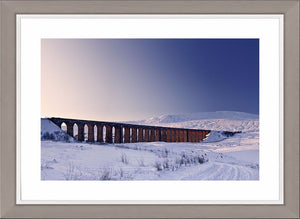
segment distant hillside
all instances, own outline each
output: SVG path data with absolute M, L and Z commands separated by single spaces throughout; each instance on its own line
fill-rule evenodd
M 239 131 L 248 132 L 259 131 L 259 116 L 255 114 L 251 114 L 242 112 L 226 111 L 218 111 L 216 112 L 208 112 L 187 114 L 169 115 L 163 115 L 156 117 L 152 117 L 148 119 L 144 120 L 136 121 L 131 121 L 128 123 L 151 125 L 155 125 L 172 127 L 193 128 L 202 129 L 206 129 L 220 131 Z

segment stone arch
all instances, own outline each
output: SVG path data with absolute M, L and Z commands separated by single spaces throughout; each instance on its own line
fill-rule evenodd
M 175 129 L 172 129 L 171 132 L 171 140 L 172 142 L 176 142 L 176 133 Z
M 171 140 L 172 135 L 171 132 L 172 134 L 172 129 L 168 129 L 166 130 L 167 140 L 165 141 L 170 142 L 172 142 L 172 138 Z
M 108 143 L 113 143 L 112 138 L 112 126 L 108 124 L 106 124 L 105 127 L 106 127 L 105 142 Z
M 150 128 L 150 142 L 154 142 L 155 140 L 155 129 L 154 128 Z
M 187 142 L 188 141 L 187 134 L 187 130 L 185 130 L 183 131 L 184 135 L 184 142 Z
M 136 127 L 132 127 L 132 133 L 131 142 L 133 143 L 137 142 L 137 128 Z
M 123 127 L 125 128 L 124 135 L 124 143 L 130 143 L 130 128 L 127 126 Z
M 122 136 L 121 130 L 121 126 L 117 125 L 115 125 L 114 128 L 115 129 L 114 134 L 114 143 L 121 143 L 124 142 L 120 139 L 122 139 L 121 135 Z
M 180 138 L 179 131 L 177 128 L 175 131 L 176 138 L 176 142 L 180 142 Z
M 78 139 L 78 127 L 77 123 L 74 123 L 73 126 L 73 136 L 77 141 Z
M 94 142 L 94 124 L 92 123 L 88 123 L 86 124 L 88 128 L 88 130 L 87 141 L 90 142 Z
M 112 128 L 112 143 L 115 143 L 115 132 L 116 134 L 115 130 L 115 126 L 112 126 L 111 130 Z
M 143 129 L 144 128 L 140 127 L 138 129 L 138 142 L 143 142 Z
M 96 142 L 98 138 L 98 129 L 97 125 L 93 125 L 94 137 L 94 142 Z
M 79 122 L 77 123 L 78 129 L 78 141 L 84 141 L 84 123 Z
M 125 143 L 125 127 L 122 127 L 122 133 L 121 138 L 123 143 Z
M 84 141 L 88 141 L 88 131 L 89 133 L 88 129 L 88 125 L 86 124 L 84 124 Z
M 60 128 L 69 135 L 73 137 L 73 127 L 72 123 L 71 123 L 67 121 L 63 121 L 62 123 L 61 121 Z
M 103 140 L 103 125 L 101 124 L 97 124 L 97 142 L 101 143 L 105 142 Z
M 107 143 L 106 142 L 106 125 L 103 125 L 102 130 L 103 128 L 103 133 L 102 131 L 103 137 L 103 142 Z
M 145 142 L 149 142 L 150 140 L 149 129 L 147 128 L 145 128 L 145 132 L 144 139 Z
M 129 129 L 129 134 L 130 138 L 129 136 L 129 142 L 132 142 L 132 131 L 133 133 L 132 128 L 131 126 Z
M 62 131 L 67 132 L 67 124 L 65 122 L 61 122 L 60 126 L 61 130 L 64 130 Z
M 143 140 L 145 143 L 146 141 L 145 137 L 146 133 L 146 129 L 144 127 L 142 132 Z
M 155 141 L 158 141 L 156 142 L 160 141 L 160 130 L 161 129 L 157 128 L 155 130 Z

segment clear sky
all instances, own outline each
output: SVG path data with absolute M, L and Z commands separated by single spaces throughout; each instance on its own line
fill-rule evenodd
M 41 43 L 41 56 L 42 60 L 41 77 L 41 107 L 42 117 L 60 117 L 109 121 L 123 121 L 144 119 L 163 114 L 171 114 L 216 111 L 239 111 L 258 114 L 259 110 L 259 39 L 254 39 L 43 39 Z

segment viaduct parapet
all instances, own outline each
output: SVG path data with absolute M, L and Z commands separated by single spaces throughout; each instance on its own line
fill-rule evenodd
M 67 134 L 74 137 L 79 141 L 97 142 L 102 143 L 104 142 L 109 143 L 123 143 L 146 142 L 162 141 L 165 142 L 199 142 L 204 140 L 210 132 L 210 130 L 187 129 L 181 128 L 177 128 L 154 126 L 131 124 L 113 122 L 97 121 L 83 120 L 63 118 L 57 118 L 53 117 L 51 118 L 47 118 L 61 128 L 63 123 L 67 126 Z M 84 129 L 85 125 L 87 128 L 87 137 L 85 140 Z M 74 127 L 76 124 L 78 132 L 75 137 L 74 131 Z

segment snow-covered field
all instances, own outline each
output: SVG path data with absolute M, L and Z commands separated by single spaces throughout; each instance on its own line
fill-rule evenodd
M 72 140 L 71 138 L 66 140 L 64 132 L 47 119 L 42 119 L 42 136 L 49 133 L 41 142 L 41 180 L 259 180 L 259 119 L 257 115 L 237 112 L 215 112 L 213 113 L 201 113 L 185 115 L 166 115 L 146 120 L 131 122 L 131 123 L 155 125 L 170 127 L 196 128 L 213 130 L 206 140 L 200 143 L 171 143 L 159 142 L 116 144 L 79 143 Z M 243 131 L 242 132 L 230 137 L 223 135 L 221 131 Z M 64 136 L 57 138 L 50 135 L 55 132 L 54 136 Z

